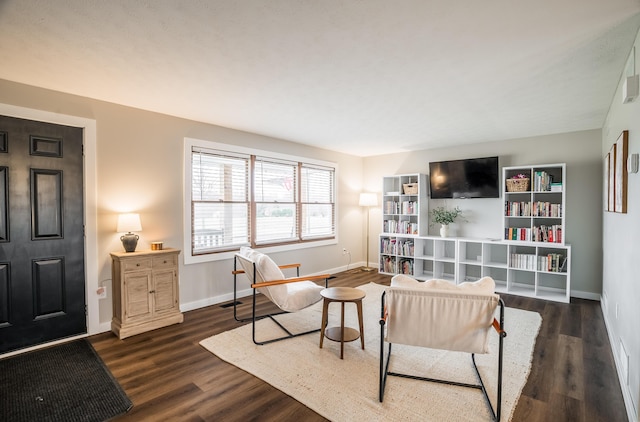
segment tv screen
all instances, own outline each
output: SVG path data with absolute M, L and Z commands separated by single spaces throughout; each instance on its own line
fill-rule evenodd
M 430 195 L 432 199 L 462 198 L 498 198 L 500 182 L 498 163 L 498 157 L 491 157 L 435 162 L 429 162 Z

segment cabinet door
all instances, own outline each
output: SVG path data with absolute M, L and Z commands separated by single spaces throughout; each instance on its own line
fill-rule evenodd
M 151 289 L 151 272 L 136 272 L 134 273 L 125 273 L 124 287 L 124 307 L 125 311 L 124 320 L 128 322 L 138 319 L 147 319 L 151 314 L 152 310 L 151 297 L 149 293 Z
M 171 312 L 177 309 L 177 284 L 175 278 L 175 271 L 172 269 L 153 271 L 154 293 L 155 302 L 154 309 L 155 313 Z

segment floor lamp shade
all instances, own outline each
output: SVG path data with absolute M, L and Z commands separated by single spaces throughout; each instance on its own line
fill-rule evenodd
M 359 201 L 359 205 L 368 207 L 373 206 L 377 206 L 377 195 L 374 193 L 361 193 L 360 196 Z
M 124 214 L 120 214 L 118 217 L 117 227 L 116 231 L 121 233 L 124 232 L 126 233 L 120 237 L 126 252 L 134 252 L 138 242 L 139 236 L 132 233 L 133 232 L 138 232 L 142 230 L 140 218 L 139 214 L 135 213 L 128 213 Z
M 359 205 L 367 208 L 366 246 L 366 266 L 364 267 L 364 271 L 371 271 L 374 269 L 369 266 L 369 230 L 370 226 L 369 222 L 370 212 L 370 207 L 377 206 L 377 195 L 374 193 L 361 193 L 359 199 Z

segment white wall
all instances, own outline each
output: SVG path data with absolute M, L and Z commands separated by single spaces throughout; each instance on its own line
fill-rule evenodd
M 601 252 L 602 232 L 602 215 L 600 205 L 602 194 L 601 130 L 584 131 L 447 148 L 417 151 L 366 158 L 364 166 L 364 186 L 370 191 L 381 192 L 381 178 L 386 175 L 410 173 L 428 173 L 429 161 L 437 161 L 489 156 L 499 156 L 499 167 L 543 164 L 566 163 L 567 175 L 565 185 L 567 190 L 566 209 L 566 241 L 572 245 L 572 296 L 598 300 L 601 290 L 602 257 Z M 429 200 L 429 208 L 445 204 L 452 207 L 458 205 L 463 211 L 463 216 L 469 221 L 452 224 L 453 235 L 464 237 L 489 238 L 502 238 L 502 227 L 503 198 L 486 199 Z M 372 210 L 371 221 L 371 238 L 370 247 L 373 252 L 378 250 L 378 237 L 382 223 L 380 209 Z M 438 226 L 430 228 L 430 235 L 437 235 Z M 426 209 L 422 217 L 427 218 Z
M 609 334 L 630 419 L 634 421 L 638 421 L 638 409 L 640 398 L 640 338 L 638 325 L 640 321 L 640 283 L 638 279 L 640 248 L 639 244 L 640 232 L 640 173 L 628 175 L 628 201 L 626 214 L 603 212 L 603 296 L 602 307 Z M 629 104 L 622 104 L 622 77 L 602 130 L 601 156 L 604 157 L 624 129 L 629 131 L 629 153 L 640 153 L 640 98 Z M 622 372 L 621 342 L 629 357 L 629 365 L 628 376 Z M 640 34 L 635 41 L 635 62 L 640 64 Z M 636 68 L 634 73 L 638 74 L 640 69 Z
M 0 80 L 0 103 L 91 119 L 96 121 L 97 204 L 91 204 L 97 212 L 97 280 L 91 280 L 91 285 L 111 285 L 111 267 L 110 252 L 122 250 L 122 245 L 115 230 L 117 213 L 125 211 L 138 211 L 141 215 L 143 231 L 139 233 L 138 250 L 149 249 L 152 241 L 163 240 L 165 247 L 182 248 L 183 241 L 183 138 L 187 137 L 239 145 L 338 163 L 337 191 L 339 240 L 335 245 L 271 254 L 277 263 L 302 262 L 302 274 L 341 270 L 346 267 L 348 257 L 341 254 L 343 246 L 350 251 L 355 264 L 363 265 L 364 256 L 363 210 L 358 205 L 358 194 L 362 189 L 362 159 L 304 145 L 103 102 Z M 180 269 L 180 308 L 189 309 L 230 299 L 232 295 L 232 259 L 202 264 L 184 265 L 181 259 Z M 99 319 L 103 330 L 108 330 L 112 313 L 110 288 L 107 300 L 89 300 L 89 307 L 95 302 L 99 308 Z

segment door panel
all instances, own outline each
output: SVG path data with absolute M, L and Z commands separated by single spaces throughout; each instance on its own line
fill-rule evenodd
M 62 205 L 62 173 L 59 171 L 36 169 L 31 169 L 31 197 L 32 231 L 32 239 L 57 238 L 62 238 L 62 218 L 63 214 Z
M 125 275 L 125 281 L 126 307 L 125 311 L 127 320 L 134 320 L 138 317 L 146 318 L 151 312 L 151 304 L 149 292 L 151 289 L 151 276 L 149 272 L 143 272 L 139 273 L 133 273 Z
M 35 320 L 60 315 L 66 313 L 66 308 L 64 290 L 64 259 L 54 259 L 34 260 L 32 271 L 34 278 L 32 282 L 34 301 L 34 316 Z
M 155 312 L 172 311 L 176 308 L 176 296 L 175 291 L 176 287 L 175 278 L 175 274 L 173 270 L 165 270 L 163 271 L 158 271 L 154 272 L 153 279 L 155 283 L 154 290 L 155 304 L 154 308 Z
M 0 353 L 18 349 L 86 332 L 83 202 L 83 129 L 4 116 L 0 116 Z

